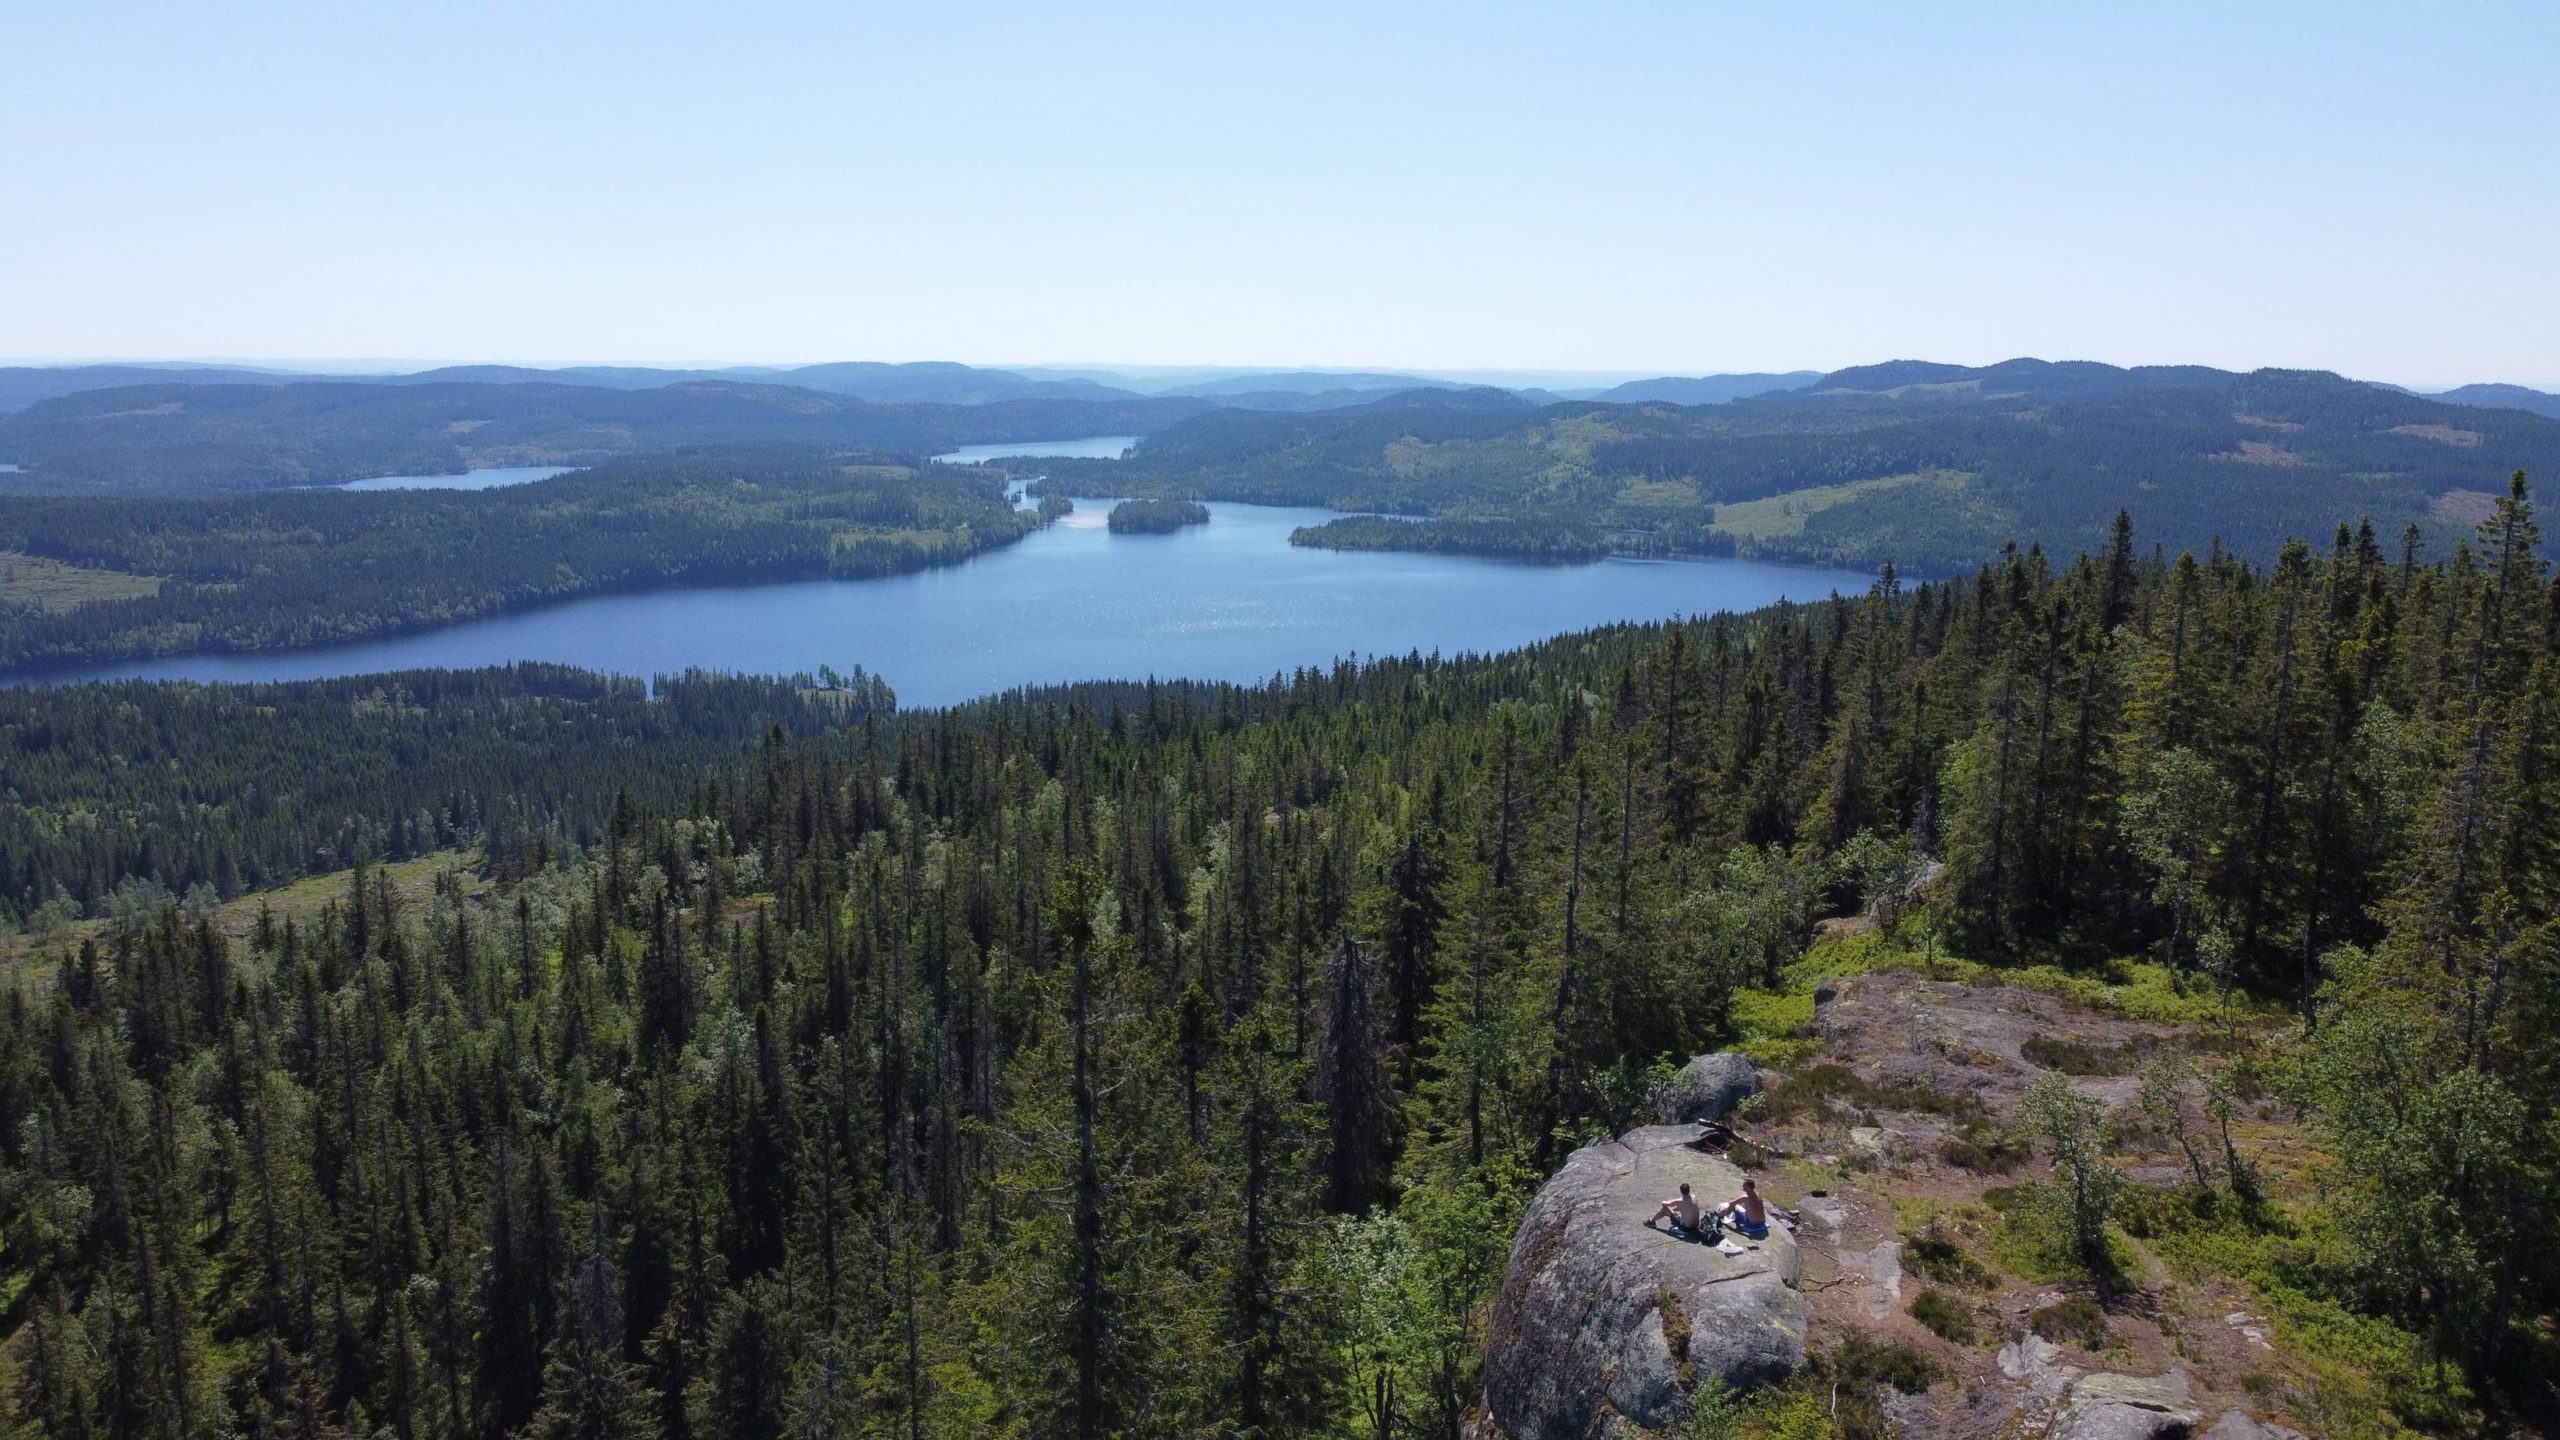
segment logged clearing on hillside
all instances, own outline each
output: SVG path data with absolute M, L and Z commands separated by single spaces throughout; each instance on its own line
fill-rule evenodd
M 90 602 L 156 596 L 163 582 L 160 578 L 111 569 L 82 567 L 19 552 L 0 551 L 0 607 L 28 605 L 56 614 Z
M 289 921 L 306 927 L 317 922 L 326 907 L 347 901 L 353 870 L 342 869 L 308 876 L 280 887 L 251 892 L 214 905 L 207 912 L 215 930 L 234 942 L 245 942 L 255 934 L 262 911 L 278 927 Z M 396 903 L 422 906 L 441 881 L 458 887 L 474 901 L 486 899 L 490 886 L 478 872 L 478 858 L 458 850 L 448 850 L 368 867 L 367 873 L 385 878 Z M 76 950 L 81 941 L 106 937 L 113 919 L 102 913 L 85 918 L 72 918 L 58 929 L 40 927 L 0 934 L 0 978 L 41 979 L 50 972 L 50 964 L 20 973 L 30 960 L 53 960 Z M 136 891 L 139 903 L 148 906 L 155 892 Z
M 1971 477 L 1955 472 L 1924 472 L 1804 488 L 1764 499 L 1717 503 L 1712 530 L 1746 540 L 1763 540 L 1801 535 L 1810 516 L 1866 496 L 1899 493 L 1910 501 L 1925 501 L 1933 497 L 1920 492 L 1938 492 L 1951 499 L 1962 495 Z

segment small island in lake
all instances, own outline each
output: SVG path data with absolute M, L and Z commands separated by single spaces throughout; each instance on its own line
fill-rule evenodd
M 1612 552 L 1607 536 L 1587 524 L 1570 521 L 1528 525 L 1505 517 L 1406 518 L 1387 516 L 1349 516 L 1292 531 L 1291 545 L 1351 551 L 1473 554 L 1562 563 L 1599 560 Z M 1709 537 L 1701 537 L 1696 550 L 1713 554 Z
M 1210 520 L 1210 514 L 1204 505 L 1194 501 L 1159 499 L 1126 500 L 1114 507 L 1108 518 L 1108 527 L 1114 534 L 1167 534 L 1188 526 L 1204 524 Z

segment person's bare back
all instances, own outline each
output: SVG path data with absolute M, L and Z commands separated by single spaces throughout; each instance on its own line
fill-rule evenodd
M 1655 1212 L 1645 1223 L 1649 1229 L 1656 1221 L 1668 1218 L 1675 1230 L 1697 1233 L 1700 1228 L 1700 1211 L 1688 1184 L 1681 1183 L 1677 1197 L 1662 1201 Z

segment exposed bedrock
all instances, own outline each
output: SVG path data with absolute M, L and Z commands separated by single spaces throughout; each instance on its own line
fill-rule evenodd
M 1794 1240 L 1782 1222 L 1735 1254 L 1645 1224 L 1657 1204 L 1687 1182 L 1704 1209 L 1711 1209 L 1737 1194 L 1744 1176 L 1731 1162 L 1693 1146 L 1694 1126 L 1663 1124 L 1578 1149 L 1537 1194 L 1523 1220 L 1494 1309 L 1488 1343 L 1486 1401 L 1491 1421 L 1508 1440 L 1573 1440 L 1670 1428 L 1688 1414 L 1690 1393 L 1709 1375 L 1740 1391 L 1783 1378 L 1803 1367 L 1810 1306 L 1796 1288 L 1801 1269 Z
M 1654 1118 L 1667 1124 L 1721 1120 L 1761 1088 L 1758 1071 L 1749 1059 L 1732 1051 L 1697 1056 L 1650 1097 Z

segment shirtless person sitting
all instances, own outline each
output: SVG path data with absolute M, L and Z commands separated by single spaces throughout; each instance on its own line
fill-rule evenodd
M 1663 1201 L 1645 1223 L 1650 1229 L 1657 1220 L 1669 1219 L 1673 1233 L 1700 1234 L 1700 1210 L 1688 1184 L 1682 1183 L 1677 1198 Z
M 1735 1228 L 1750 1238 L 1763 1238 L 1768 1234 L 1767 1209 L 1756 1188 L 1756 1181 L 1745 1177 L 1742 1193 L 1717 1211 L 1715 1218 L 1720 1221 L 1730 1218 Z

